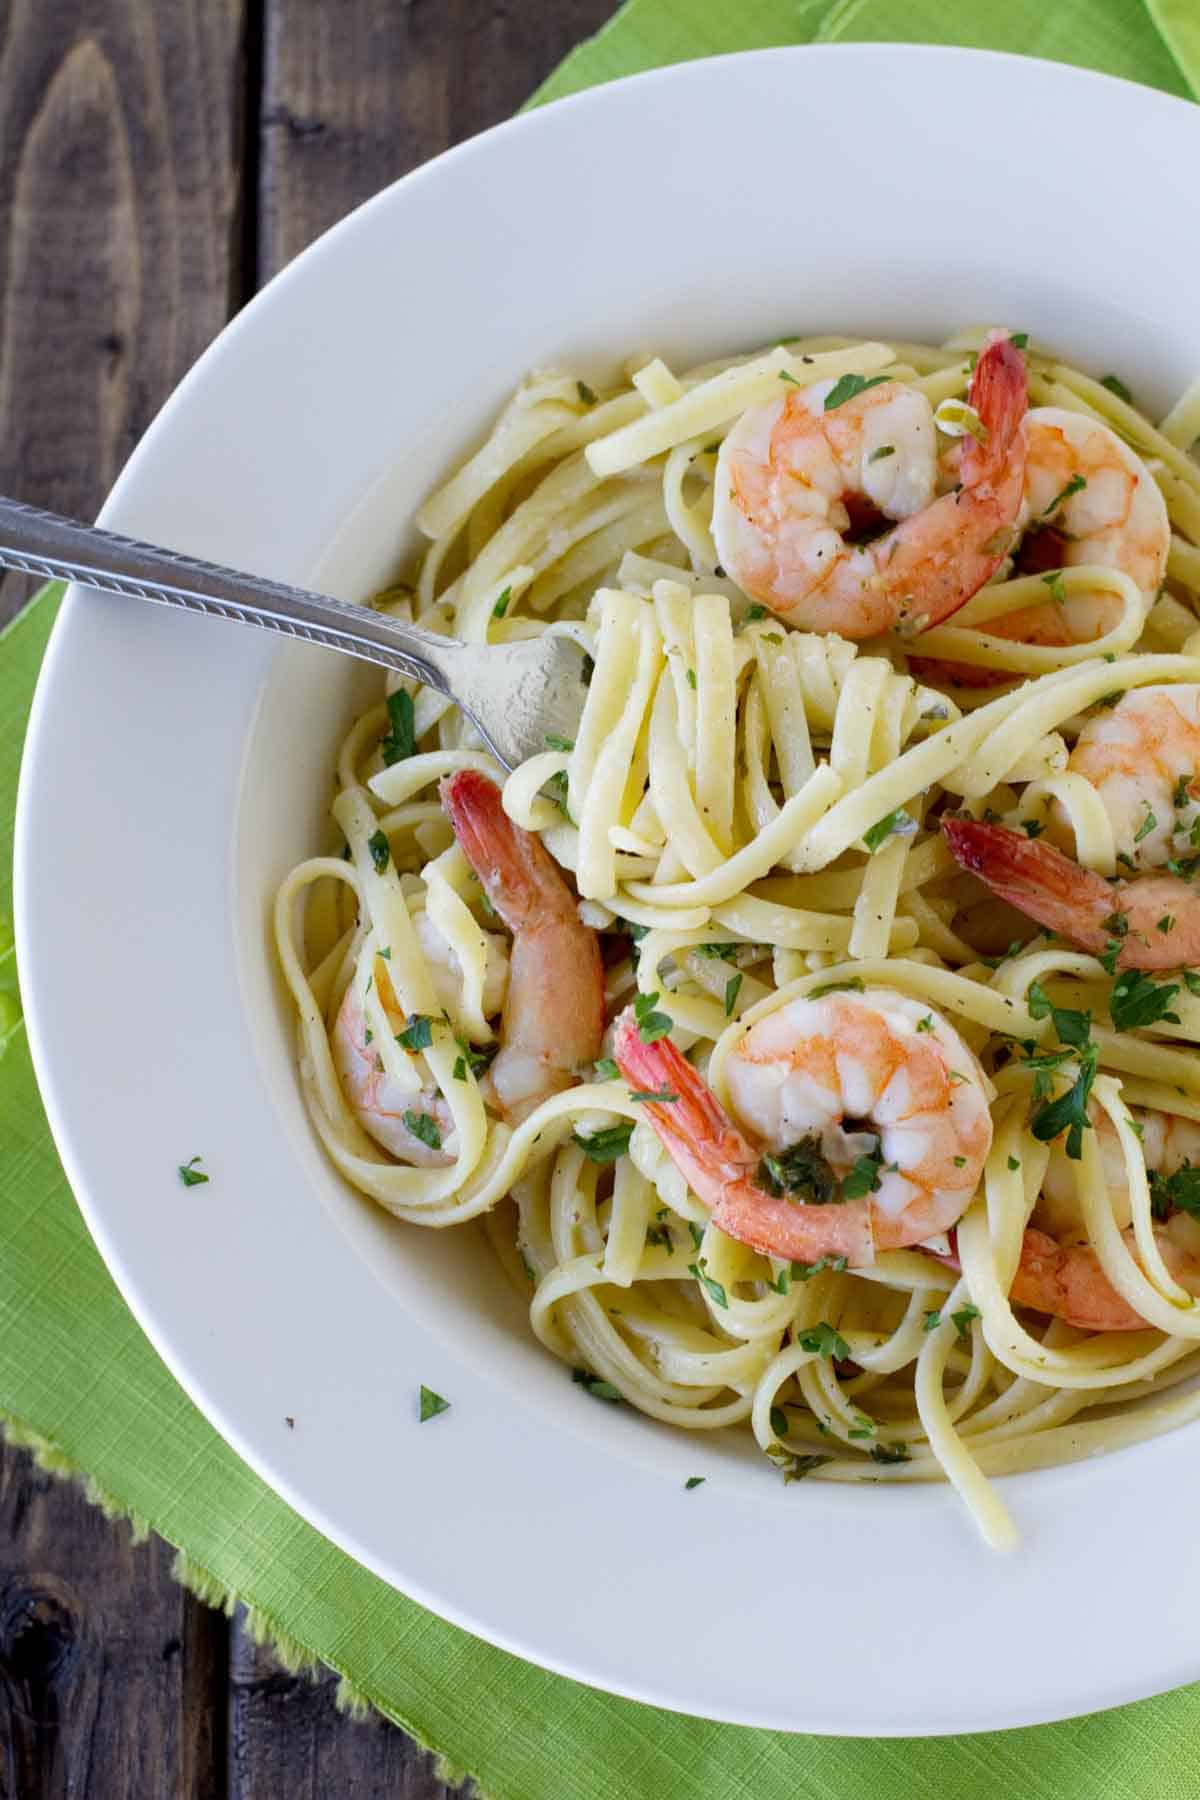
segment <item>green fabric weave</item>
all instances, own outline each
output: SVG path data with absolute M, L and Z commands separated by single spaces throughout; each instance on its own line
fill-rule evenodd
M 517 1661 L 437 1619 L 363 1570 L 304 1523 L 239 1461 L 178 1388 L 126 1310 L 80 1219 L 48 1135 L 15 1005 L 13 966 L 0 935 L 0 1042 L 9 1029 L 0 1080 L 0 1407 L 14 1437 L 39 1442 L 50 1466 L 84 1472 L 103 1503 L 153 1527 L 184 1552 L 183 1574 L 208 1598 L 242 1597 L 296 1663 L 316 1657 L 345 1676 L 347 1698 L 368 1700 L 500 1800 L 854 1800 L 922 1800 L 969 1793 L 974 1800 L 1191 1800 L 1200 1790 L 1194 1766 L 1200 1687 L 1056 1726 L 956 1739 L 855 1741 L 792 1736 L 694 1721 L 609 1697 Z M 534 99 L 542 101 L 638 70 L 724 51 L 787 43 L 853 40 L 967 43 L 1084 64 L 1181 94 L 1200 93 L 1200 9 L 1194 0 L 827 0 L 633 0 L 597 38 L 574 52 Z M 11 911 L 11 835 L 18 757 L 34 682 L 60 596 L 48 588 L 0 638 L 0 915 Z

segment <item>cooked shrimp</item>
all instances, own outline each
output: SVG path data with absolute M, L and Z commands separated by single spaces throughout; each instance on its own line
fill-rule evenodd
M 722 566 L 744 591 L 796 627 L 862 639 L 896 627 L 912 634 L 947 617 L 992 577 L 1008 550 L 1022 495 L 1026 377 L 1023 357 L 1002 337 L 982 352 L 969 390 L 986 442 L 967 441 L 961 457 L 961 488 L 935 499 L 936 451 L 932 414 L 924 396 L 892 380 L 866 387 L 857 396 L 826 412 L 832 384 L 815 384 L 745 413 L 724 440 L 715 472 L 713 531 Z M 897 524 L 869 543 L 853 546 L 842 537 L 852 521 L 847 501 L 861 498 Z
M 1098 1256 L 1088 1243 L 1064 1245 L 1032 1226 L 1025 1231 L 1019 1264 L 1010 1289 L 1010 1299 L 1016 1304 L 1059 1317 L 1078 1329 L 1094 1331 L 1149 1330 L 1148 1324 L 1111 1285 L 1100 1264 Z M 1192 1246 L 1178 1242 L 1175 1230 L 1178 1220 L 1174 1219 L 1154 1231 L 1156 1243 L 1170 1274 L 1190 1292 L 1200 1294 L 1200 1258 Z M 1131 1252 L 1137 1253 L 1133 1231 L 1129 1228 L 1121 1234 Z
M 460 846 L 482 884 L 492 906 L 513 935 L 508 991 L 500 1028 L 501 1048 L 489 1071 L 489 1090 L 502 1112 L 519 1123 L 540 1101 L 577 1081 L 580 1069 L 600 1056 L 605 1020 L 603 972 L 597 934 L 580 921 L 576 902 L 560 870 L 537 836 L 515 825 L 505 813 L 499 788 L 478 770 L 459 770 L 441 783 L 440 795 Z
M 1119 944 L 1114 966 L 1120 969 L 1165 970 L 1200 963 L 1200 896 L 1182 876 L 1149 874 L 1113 884 L 1068 857 L 1043 839 L 1031 840 L 1021 831 L 1001 825 L 962 819 L 944 819 L 941 827 L 954 857 L 963 868 L 977 875 L 993 892 L 1034 921 L 1096 956 Z
M 1026 420 L 1027 448 L 1024 491 L 1016 529 L 1024 536 L 1023 557 L 1039 572 L 1086 564 L 1114 567 L 1127 575 L 1141 591 L 1148 611 L 1165 576 L 1171 529 L 1162 493 L 1140 457 L 1104 423 L 1065 409 L 1048 407 L 1030 410 Z M 1094 640 L 1116 625 L 1121 603 L 1113 596 L 1078 595 L 1040 603 L 990 622 L 984 629 L 999 637 L 1040 645 L 1064 645 Z M 953 666 L 953 678 L 969 686 L 1007 679 L 1003 672 Z
M 1192 831 L 1200 812 L 1200 685 L 1149 686 L 1127 692 L 1114 708 L 1095 714 L 1083 727 L 1068 762 L 1069 771 L 1084 776 L 1095 789 L 1111 822 L 1116 843 L 1138 870 L 1153 870 L 1194 850 Z
M 919 1243 L 956 1223 L 976 1189 L 993 1135 L 985 1082 L 974 1056 L 953 1028 L 929 1008 L 894 991 L 872 988 L 790 1001 L 751 1027 L 728 1057 L 726 1068 L 733 1107 L 757 1142 L 757 1149 L 722 1108 L 700 1076 L 667 1039 L 643 1043 L 632 1010 L 617 1021 L 614 1054 L 623 1075 L 644 1098 L 646 1115 L 667 1151 L 722 1231 L 766 1254 L 809 1262 L 831 1253 L 863 1266 L 879 1251 Z M 864 1191 L 857 1197 L 839 1197 L 838 1182 L 853 1171 Z
M 1168 1176 L 1183 1168 L 1200 1167 L 1200 1121 L 1135 1107 L 1130 1111 L 1140 1132 L 1145 1165 L 1150 1173 Z M 1075 1175 L 1079 1165 L 1068 1158 L 1060 1142 L 1053 1146 L 1031 1222 L 1063 1245 L 1087 1239 L 1079 1203 Z M 1131 1217 L 1124 1156 L 1112 1121 L 1103 1109 L 1093 1106 L 1089 1111 L 1117 1224 L 1123 1228 L 1129 1225 Z
M 452 1162 L 457 1152 L 457 1138 L 452 1113 L 435 1086 L 411 1087 L 385 1071 L 383 1060 L 372 1046 L 357 983 L 352 981 L 345 992 L 331 1036 L 332 1059 L 344 1094 L 357 1120 L 373 1139 L 400 1161 L 417 1166 L 442 1167 Z M 389 981 L 386 961 L 376 957 L 372 977 L 391 1032 L 400 1033 L 408 1022 Z M 406 1120 L 430 1120 L 429 1141 L 415 1134 Z

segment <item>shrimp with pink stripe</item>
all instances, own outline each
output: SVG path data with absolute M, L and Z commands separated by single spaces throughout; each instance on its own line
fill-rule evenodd
M 615 1029 L 614 1056 L 666 1151 L 721 1230 L 764 1254 L 805 1262 L 843 1255 L 851 1266 L 868 1265 L 878 1252 L 921 1243 L 956 1224 L 976 1191 L 993 1136 L 987 1082 L 972 1052 L 948 1021 L 917 1000 L 881 987 L 811 998 L 794 998 L 749 1027 L 724 1062 L 734 1118 L 668 1038 L 643 1042 L 634 1011 L 623 1013 Z

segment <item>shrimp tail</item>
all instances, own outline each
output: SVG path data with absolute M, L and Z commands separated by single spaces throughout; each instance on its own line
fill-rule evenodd
M 1010 1288 L 1010 1300 L 1035 1311 L 1051 1314 L 1082 1330 L 1123 1332 L 1148 1329 L 1147 1322 L 1118 1294 L 1104 1274 L 1095 1251 L 1088 1244 L 1062 1245 L 1045 1233 L 1030 1226 L 1024 1234 L 1019 1265 Z
M 1150 874 L 1114 886 L 1041 839 L 1034 840 L 1009 827 L 973 820 L 943 819 L 942 830 L 957 862 L 1020 912 L 1094 955 L 1119 942 L 1116 969 L 1167 970 L 1186 966 L 1200 957 L 1200 898 L 1183 878 Z
M 807 1207 L 770 1194 L 753 1179 L 759 1160 L 702 1078 L 668 1038 L 643 1043 L 633 1009 L 627 1009 L 616 1022 L 613 1053 L 623 1076 L 641 1099 L 647 1121 L 697 1197 L 710 1208 L 713 1223 L 726 1234 L 764 1254 L 810 1263 L 827 1254 L 843 1255 L 856 1267 L 872 1263 L 875 1253 L 869 1211 L 865 1206 Z
M 1025 360 L 1006 336 L 999 336 L 980 353 L 967 398 L 986 428 L 987 435 L 984 444 L 967 437 L 959 467 L 965 487 L 995 486 L 1005 480 L 1011 484 L 1015 466 L 1018 494 L 1024 477 L 1024 455 L 1013 459 L 1027 407 L 1027 378 Z
M 488 776 L 475 769 L 459 769 L 442 781 L 438 792 L 458 842 L 496 912 L 512 933 L 521 930 L 534 919 L 547 891 L 562 886 L 561 874 L 538 836 L 517 826 L 505 812 L 500 788 Z
M 1094 953 L 1103 949 L 1110 935 L 1102 923 L 1114 913 L 1116 893 L 1102 877 L 1085 869 L 1051 845 L 1012 828 L 976 820 L 944 818 L 941 828 L 953 856 L 962 868 L 979 877 L 992 892 L 1041 925 Z

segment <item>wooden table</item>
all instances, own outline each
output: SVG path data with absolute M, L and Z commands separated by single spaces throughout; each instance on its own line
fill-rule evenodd
M 615 0 L 10 0 L 0 8 L 0 317 L 0 491 L 85 518 L 92 517 L 145 426 L 189 365 L 258 286 L 355 204 L 442 149 L 510 114 L 571 47 L 615 11 Z M 138 1546 L 73 1488 L 39 1472 L 24 1453 L 0 1454 L 0 1799 L 186 1800 L 358 1800 L 382 1795 L 424 1800 L 448 1794 L 426 1755 L 390 1725 L 349 1723 L 334 1707 L 334 1681 L 291 1677 L 233 1621 L 198 1604 L 170 1578 L 171 1551 L 156 1538 Z M 0 588 L 0 620 L 9 617 L 29 589 L 8 578 Z

